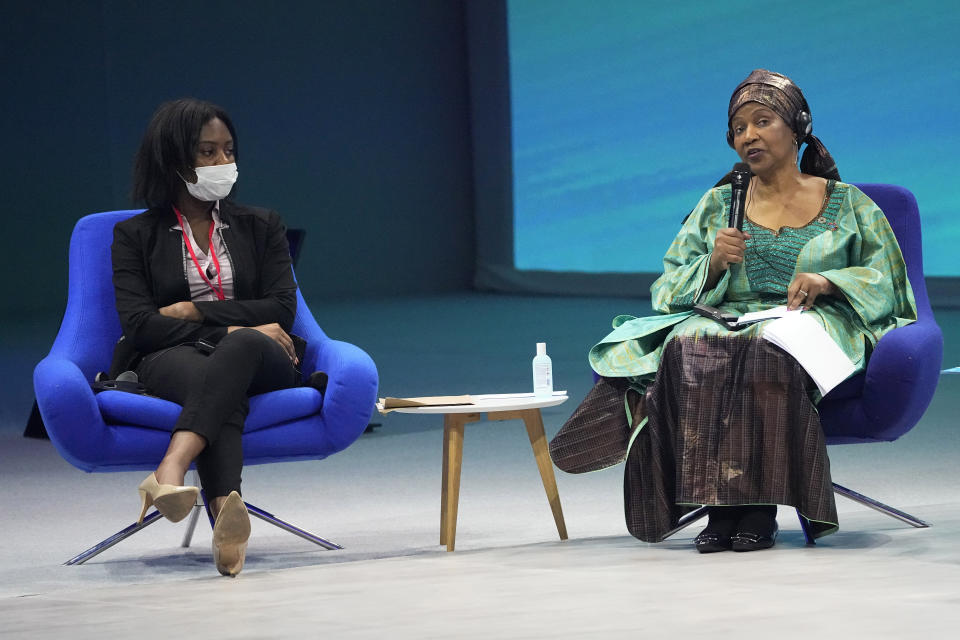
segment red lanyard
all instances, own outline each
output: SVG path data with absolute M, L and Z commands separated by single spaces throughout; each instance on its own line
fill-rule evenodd
M 220 267 L 213 241 L 213 235 L 215 224 L 211 219 L 208 237 L 208 251 L 212 259 L 217 272 L 217 283 L 216 287 L 206 275 L 200 265 L 186 231 L 186 227 L 182 215 L 174 205 L 173 209 L 180 224 L 185 244 L 201 278 L 213 291 L 219 300 L 225 300 L 221 278 Z

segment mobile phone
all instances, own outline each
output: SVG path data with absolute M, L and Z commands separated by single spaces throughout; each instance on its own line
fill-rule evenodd
M 203 339 L 199 339 L 195 344 L 196 349 L 201 352 L 207 355 L 211 354 L 215 349 L 216 345 L 209 342 Z
M 739 316 L 727 312 L 723 312 L 714 307 L 702 304 L 698 304 L 693 307 L 694 312 L 702 316 L 710 318 L 722 324 L 730 329 L 734 329 L 738 328 L 737 323 Z

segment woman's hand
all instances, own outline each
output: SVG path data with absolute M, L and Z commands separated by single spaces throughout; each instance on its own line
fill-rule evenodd
M 746 245 L 746 241 L 751 236 L 735 228 L 731 227 L 719 229 L 715 238 L 713 250 L 710 257 L 709 274 L 707 288 L 711 288 L 718 282 L 724 271 L 728 269 L 730 264 L 743 262 Z
M 837 287 L 824 276 L 814 273 L 798 273 L 787 289 L 787 304 L 789 309 L 793 310 L 802 307 L 809 310 L 819 295 L 836 295 Z
M 249 328 L 260 332 L 274 340 L 284 348 L 291 360 L 296 365 L 300 363 L 296 355 L 295 347 L 292 340 L 288 334 L 282 329 L 278 323 L 272 323 L 252 327 L 228 326 L 228 333 L 243 328 Z
M 182 301 L 158 309 L 159 313 L 164 316 L 187 321 L 198 322 L 202 322 L 204 318 L 192 301 Z

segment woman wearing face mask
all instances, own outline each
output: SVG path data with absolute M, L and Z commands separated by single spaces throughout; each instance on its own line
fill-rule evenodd
M 248 513 L 240 496 L 242 457 L 241 439 L 249 396 L 299 384 L 295 345 L 289 333 L 296 313 L 296 292 L 284 226 L 276 212 L 244 206 L 226 199 L 237 179 L 237 136 L 229 116 L 218 106 L 192 98 L 163 103 L 152 117 L 135 159 L 132 196 L 150 209 L 115 226 L 112 250 L 114 289 L 123 335 L 115 351 L 112 373 L 133 369 L 150 393 L 183 405 L 167 450 L 157 468 L 138 486 L 142 501 L 141 520 L 151 504 L 172 522 L 186 518 L 197 498 L 198 488 L 183 486 L 186 471 L 194 461 L 215 521 L 213 540 L 214 561 L 222 575 L 235 575 L 242 569 L 250 526 Z

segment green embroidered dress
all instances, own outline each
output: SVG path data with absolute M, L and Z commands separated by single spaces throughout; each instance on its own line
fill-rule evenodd
M 786 304 L 786 289 L 797 272 L 820 273 L 836 285 L 843 296 L 819 296 L 811 313 L 861 372 L 872 348 L 885 332 L 916 320 L 915 303 L 898 243 L 881 210 L 855 186 L 829 181 L 820 214 L 804 227 L 771 230 L 745 220 L 744 231 L 750 234 L 743 264 L 733 264 L 713 289 L 704 290 L 712 245 L 718 229 L 727 227 L 730 185 L 709 190 L 692 212 L 664 258 L 664 274 L 651 286 L 653 309 L 661 315 L 642 318 L 619 316 L 613 322 L 614 330 L 589 351 L 589 360 L 595 371 L 603 377 L 625 378 L 644 395 L 629 451 L 625 473 L 625 507 L 629 531 L 643 540 L 658 541 L 673 527 L 682 514 L 701 504 L 782 504 L 795 506 L 810 522 L 815 536 L 836 531 L 836 515 L 825 445 L 814 403 L 820 399 L 815 385 L 793 358 L 761 338 L 766 321 L 732 332 L 713 320 L 692 313 L 691 306 L 700 302 L 738 315 Z
M 743 230 L 751 235 L 743 264 L 733 264 L 712 290 L 704 291 L 712 246 L 717 230 L 726 227 L 731 190 L 728 184 L 708 191 L 691 214 L 664 258 L 664 273 L 651 287 L 653 309 L 663 315 L 640 318 L 624 315 L 613 319 L 614 330 L 590 351 L 589 361 L 596 372 L 604 376 L 651 379 L 658 369 L 661 348 L 675 334 L 730 333 L 719 324 L 689 311 L 696 302 L 739 314 L 772 308 L 786 303 L 786 289 L 795 273 L 808 272 L 823 274 L 843 292 L 845 299 L 819 297 L 812 312 L 861 372 L 867 354 L 886 331 L 916 320 L 915 303 L 898 243 L 881 210 L 854 185 L 830 183 L 821 214 L 803 228 L 784 227 L 777 233 L 746 220 Z M 760 336 L 765 323 L 759 323 L 737 332 L 741 335 Z

